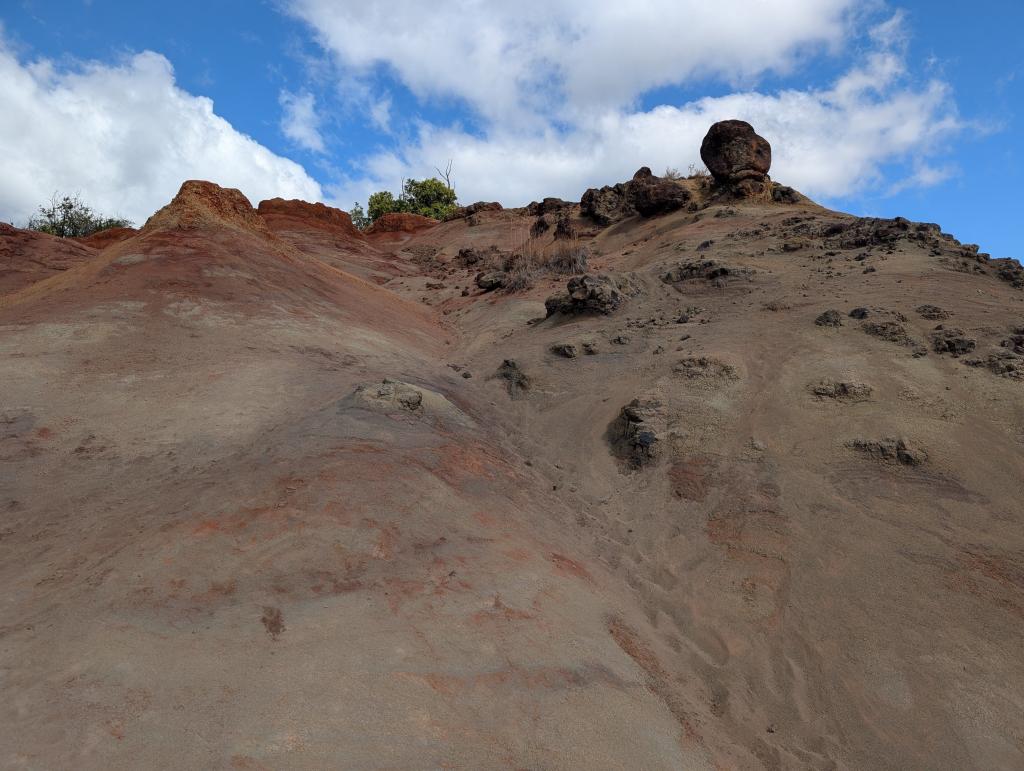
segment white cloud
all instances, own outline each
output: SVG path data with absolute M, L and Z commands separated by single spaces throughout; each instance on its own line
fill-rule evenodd
M 481 3 L 477 0 L 441 0 L 429 4 L 414 0 L 395 0 L 387 4 L 348 0 L 290 0 L 288 10 L 311 25 L 323 45 L 351 75 L 384 65 L 419 97 L 454 96 L 462 98 L 484 117 L 505 123 L 528 123 L 539 115 L 566 117 L 629 105 L 637 95 L 650 89 L 708 75 L 742 82 L 768 72 L 787 72 L 806 50 L 841 45 L 852 15 L 864 0 L 667 0 L 636 0 L 624 4 L 588 0 L 521 0 L 515 3 Z
M 839 198 L 882 185 L 885 164 L 906 163 L 913 169 L 900 184 L 904 187 L 937 184 L 951 169 L 932 166 L 924 160 L 962 128 L 947 86 L 937 80 L 916 86 L 906 80 L 903 57 L 884 48 L 871 51 L 826 89 L 787 90 L 772 94 L 747 91 L 700 99 L 680 106 L 662 105 L 645 112 L 610 108 L 562 132 L 549 127 L 532 132 L 494 125 L 481 137 L 456 129 L 420 124 L 414 141 L 396 151 L 375 154 L 363 161 L 364 178 L 352 180 L 331 192 L 341 200 L 364 198 L 370 190 L 396 187 L 399 178 L 429 175 L 439 159 L 453 158 L 455 185 L 464 201 L 483 199 L 518 204 L 550 194 L 577 200 L 584 189 L 628 178 L 640 165 L 649 165 L 658 173 L 669 165 L 684 170 L 692 163 L 700 165 L 699 146 L 708 127 L 717 120 L 739 118 L 750 121 L 773 146 L 772 177 L 814 197 Z M 891 25 L 882 30 L 887 38 L 895 34 Z
M 363 91 L 385 71 L 421 98 L 458 97 L 480 118 L 477 132 L 419 122 L 399 147 L 361 159 L 361 174 L 330 189 L 336 200 L 364 199 L 373 189 L 396 189 L 402 177 L 431 175 L 439 161 L 453 158 L 455 184 L 463 200 L 494 199 L 516 205 L 548 194 L 577 199 L 585 188 L 627 178 L 639 166 L 687 168 L 690 163 L 700 164 L 699 144 L 711 122 L 734 117 L 749 120 L 774 145 L 773 177 L 815 196 L 834 198 L 883 187 L 887 164 L 907 164 L 904 185 L 933 184 L 940 177 L 925 159 L 961 128 L 948 87 L 938 80 L 915 85 L 905 71 L 907 31 L 900 11 L 865 30 L 865 21 L 882 6 L 874 0 L 718 0 L 644 0 L 627 4 L 595 3 L 585 0 L 528 0 L 515 4 L 481 4 L 476 0 L 455 0 L 426 5 L 413 0 L 397 0 L 389 5 L 331 0 L 290 0 L 289 10 L 312 26 L 321 44 L 336 60 L 342 80 Z M 762 93 L 748 86 L 767 73 L 793 75 L 810 51 L 841 53 L 855 37 L 861 50 L 831 86 Z M 730 94 L 639 111 L 636 100 L 654 88 L 709 77 L 748 87 Z
M 127 216 L 139 223 L 171 199 L 184 179 L 198 178 L 241 189 L 253 202 L 277 195 L 317 200 L 322 194 L 319 184 L 298 164 L 276 155 L 214 113 L 212 100 L 190 94 L 176 86 L 171 64 L 161 54 L 143 52 L 114 67 L 92 62 L 65 71 L 45 60 L 22 64 L 0 36 L 0 82 L 4 82 L 4 104 L 0 114 L 0 155 L 3 159 L 3 174 L 0 180 L 0 218 L 21 223 L 56 190 L 77 193 L 100 213 Z
M 326 149 L 319 129 L 320 119 L 316 111 L 314 95 L 308 92 L 304 92 L 296 94 L 288 91 L 281 91 L 279 101 L 283 109 L 280 126 L 283 134 L 301 147 L 308 150 L 321 153 Z

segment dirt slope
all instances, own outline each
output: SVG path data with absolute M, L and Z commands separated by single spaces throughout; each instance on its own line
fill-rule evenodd
M 630 187 L 588 193 L 583 206 L 550 200 L 521 210 L 485 208 L 451 221 L 361 235 L 328 208 L 278 200 L 253 209 L 240 193 L 192 181 L 139 231 L 60 270 L 11 285 L 0 298 L 2 381 L 0 578 L 6 588 L 0 642 L 4 687 L 0 765 L 18 768 L 1009 768 L 1024 765 L 1024 503 L 1024 300 L 1014 263 L 990 260 L 926 224 L 850 218 L 777 186 L 729 191 L 705 178 L 671 183 L 640 174 Z M 0 245 L 26 237 L 2 231 Z

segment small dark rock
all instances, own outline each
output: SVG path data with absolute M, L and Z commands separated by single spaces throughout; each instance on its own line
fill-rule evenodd
M 949 318 L 951 314 L 938 306 L 929 304 L 923 304 L 914 309 L 922 317 L 931 320 L 941 320 Z
M 485 291 L 492 291 L 505 286 L 509 277 L 502 271 L 491 271 L 489 272 L 482 272 L 477 275 L 475 279 L 476 285 Z
M 555 354 L 567 358 L 576 358 L 578 355 L 578 349 L 574 344 L 568 343 L 558 343 L 550 346 L 550 351 Z
M 883 460 L 909 466 L 919 466 L 928 459 L 928 453 L 914 445 L 908 440 L 903 438 L 886 438 L 878 440 L 855 439 L 848 443 L 850 447 Z
M 839 312 L 835 310 L 827 310 L 821 314 L 816 318 L 814 323 L 819 326 L 837 327 L 842 326 L 841 316 Z

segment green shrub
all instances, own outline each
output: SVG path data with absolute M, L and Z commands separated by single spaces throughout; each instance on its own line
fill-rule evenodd
M 352 223 L 357 229 L 362 230 L 366 229 L 371 224 L 372 220 L 365 212 L 362 206 L 357 202 L 355 202 L 352 209 L 349 212 Z
M 103 230 L 119 227 L 132 227 L 133 223 L 129 220 L 118 217 L 104 217 L 97 214 L 76 195 L 72 196 L 55 193 L 52 197 L 49 205 L 40 205 L 38 211 L 27 223 L 27 228 L 64 238 L 87 236 Z
M 422 180 L 408 179 L 403 182 L 401 195 L 397 198 L 389 191 L 379 191 L 370 195 L 367 208 L 367 214 L 370 222 L 376 221 L 382 215 L 395 212 L 402 213 L 411 213 L 442 220 L 457 209 L 457 196 L 455 190 L 436 177 Z

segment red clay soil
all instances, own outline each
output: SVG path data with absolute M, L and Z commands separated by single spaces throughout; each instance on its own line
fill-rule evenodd
M 22 230 L 5 223 L 0 223 L 0 296 L 16 291 L 43 279 L 67 270 L 86 261 L 95 255 L 95 250 L 75 239 L 62 239 L 51 235 L 29 230 Z
M 411 213 L 388 213 L 379 217 L 364 233 L 368 236 L 390 233 L 399 233 L 412 234 L 424 231 L 438 224 L 438 220 Z
M 363 238 L 362 234 L 352 223 L 350 215 L 342 210 L 319 203 L 310 203 L 299 200 L 289 200 L 275 198 L 259 202 L 257 210 L 260 216 L 265 219 L 273 232 L 293 230 L 321 230 L 358 239 Z
M 77 242 L 99 251 L 113 244 L 127 239 L 137 234 L 138 230 L 134 228 L 109 228 L 87 236 L 74 239 Z

